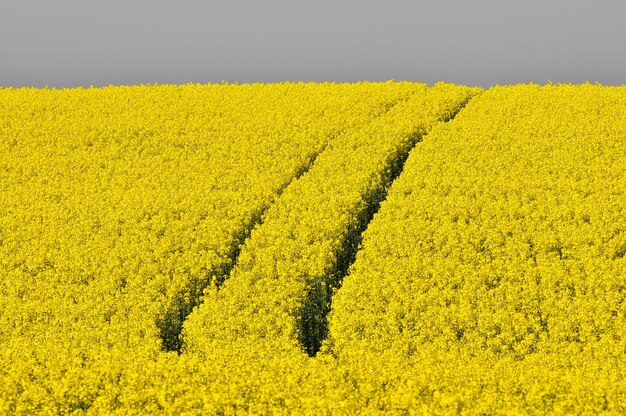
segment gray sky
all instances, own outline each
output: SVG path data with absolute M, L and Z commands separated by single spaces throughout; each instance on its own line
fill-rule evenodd
M 0 0 L 0 86 L 73 86 L 234 81 L 239 82 L 318 81 L 409 80 L 433 83 L 440 80 L 462 84 L 483 86 L 527 82 L 598 82 L 608 85 L 626 84 L 626 0 L 484 0 L 466 1 L 272 0 Z

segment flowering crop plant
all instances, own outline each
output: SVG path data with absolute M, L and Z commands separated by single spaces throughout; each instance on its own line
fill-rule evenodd
M 626 167 L 626 87 L 563 84 L 498 86 L 486 90 L 439 82 L 434 85 L 392 81 L 351 83 L 199 84 L 60 89 L 0 88 L 0 414 L 622 414 L 626 412 Z

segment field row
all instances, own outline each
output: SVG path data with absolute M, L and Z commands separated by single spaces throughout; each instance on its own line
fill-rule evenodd
M 311 356 L 315 354 L 326 335 L 326 314 L 330 306 L 330 298 L 356 249 L 359 237 L 391 182 L 400 172 L 408 153 L 418 140 L 440 121 L 455 114 L 471 96 L 471 89 L 441 84 L 414 96 L 368 124 L 339 136 L 318 157 L 309 171 L 291 183 L 268 210 L 261 225 L 255 228 L 244 245 L 230 276 L 219 289 L 206 296 L 200 308 L 190 316 L 185 326 L 186 352 L 201 352 L 206 356 L 233 348 L 258 349 L 260 343 L 272 343 L 272 354 L 277 354 L 280 349 L 296 347 L 300 342 Z
M 382 387 L 374 393 L 387 408 L 411 408 L 423 402 L 432 413 L 462 410 L 471 413 L 609 413 L 620 414 L 626 411 L 625 369 L 626 290 L 626 88 L 605 88 L 597 86 L 529 86 L 495 87 L 471 102 L 451 123 L 438 126 L 411 156 L 363 238 L 363 247 L 334 300 L 331 314 L 329 348 L 346 368 L 367 369 L 367 379 Z
M 100 385 L 110 383 L 130 360 L 153 359 L 165 350 L 178 350 L 182 321 L 199 300 L 204 288 L 228 273 L 239 247 L 268 206 L 292 180 L 302 174 L 336 136 L 370 122 L 397 104 L 427 90 L 424 84 L 423 83 L 299 84 L 232 86 L 168 86 L 62 90 L 10 89 L 0 92 L 1 133 L 0 175 L 0 226 L 2 238 L 0 249 L 0 335 L 4 396 L 33 406 L 49 394 L 54 402 L 68 403 L 65 412 L 102 394 Z
M 81 90 L 0 90 L 0 387 L 0 413 L 99 413 L 236 414 L 468 413 L 473 414 L 530 413 L 626 413 L 626 305 L 626 215 L 626 89 L 593 85 L 524 85 L 481 89 L 442 84 L 392 83 L 137 87 Z

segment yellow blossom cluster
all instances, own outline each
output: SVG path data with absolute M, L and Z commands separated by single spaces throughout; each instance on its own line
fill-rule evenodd
M 248 338 L 254 346 L 270 340 L 278 347 L 290 348 L 300 342 L 311 356 L 317 351 L 325 334 L 325 320 L 333 290 L 356 247 L 360 235 L 392 179 L 398 174 L 410 149 L 438 122 L 455 114 L 477 90 L 448 84 L 438 84 L 431 88 L 424 87 L 422 91 L 361 128 L 349 131 L 336 138 L 317 158 L 309 171 L 291 183 L 268 210 L 261 224 L 254 229 L 243 247 L 230 276 L 219 289 L 208 293 L 203 304 L 185 323 L 186 337 L 185 351 L 207 353 L 239 346 Z
M 86 408 L 104 397 L 109 384 L 126 372 L 125 364 L 177 350 L 183 320 L 199 300 L 204 287 L 225 277 L 244 239 L 269 205 L 295 177 L 300 176 L 337 135 L 365 124 L 426 87 L 422 84 L 404 82 L 366 83 L 351 84 L 301 83 L 234 85 L 172 85 L 63 89 L 8 88 L 0 90 L 0 354 L 0 412 L 43 411 L 63 413 Z
M 427 409 L 428 413 L 465 412 L 469 414 L 521 413 L 622 414 L 626 411 L 626 336 L 626 192 L 626 88 L 591 85 L 530 85 L 494 87 L 472 101 L 451 123 L 437 126 L 410 155 L 403 171 L 363 236 L 363 248 L 332 301 L 328 347 L 344 366 L 361 369 L 365 379 L 377 381 L 385 409 Z
M 115 87 L 65 90 L 0 89 L 0 414 L 626 414 L 626 193 L 626 87 L 563 84 L 498 86 L 486 90 L 440 83 L 363 83 L 352 84 L 308 83 Z

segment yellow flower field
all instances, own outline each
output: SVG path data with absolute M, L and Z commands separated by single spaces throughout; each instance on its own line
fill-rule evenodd
M 442 83 L 391 82 L 346 84 L 308 83 L 222 85 L 157 85 L 56 90 L 0 88 L 0 414 L 544 414 L 623 414 L 626 410 L 626 212 L 626 87 L 563 84 L 499 86 L 486 90 Z

